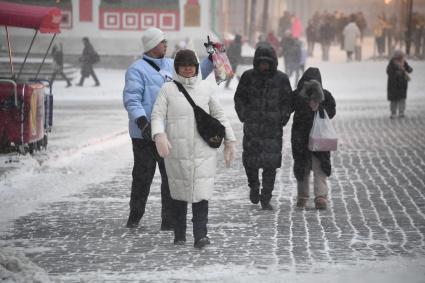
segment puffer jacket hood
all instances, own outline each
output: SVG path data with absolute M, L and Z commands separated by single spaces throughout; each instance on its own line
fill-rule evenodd
M 322 85 L 322 83 L 321 74 L 319 69 L 314 67 L 310 67 L 305 71 L 303 75 L 299 81 L 297 85 L 297 89 L 300 90 L 301 90 L 305 82 L 312 80 L 314 80 L 318 82 Z
M 278 64 L 276 53 L 274 49 L 271 45 L 267 44 L 268 45 L 264 44 L 265 45 L 260 45 L 256 50 L 254 56 L 253 62 L 253 66 L 255 70 L 258 70 L 259 66 L 260 61 L 265 61 L 269 63 L 271 68 L 272 73 L 276 72 Z

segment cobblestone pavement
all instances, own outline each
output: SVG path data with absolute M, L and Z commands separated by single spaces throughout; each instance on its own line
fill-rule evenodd
M 377 261 L 394 255 L 424 260 L 425 256 L 425 112 L 425 100 L 409 101 L 407 118 L 390 120 L 388 116 L 388 103 L 384 101 L 359 102 L 346 100 L 339 103 L 335 124 L 340 135 L 340 149 L 332 154 L 333 174 L 329 179 L 330 191 L 330 207 L 324 211 L 315 211 L 311 199 L 306 210 L 295 208 L 296 188 L 292 167 L 289 139 L 290 127 L 285 128 L 285 141 L 283 165 L 278 174 L 272 203 L 275 209 L 271 211 L 262 211 L 259 206 L 249 203 L 245 174 L 239 157 L 230 169 L 224 167 L 220 156 L 214 199 L 210 201 L 209 234 L 213 243 L 201 252 L 193 248 L 190 220 L 188 230 L 188 241 L 185 247 L 177 247 L 172 244 L 173 237 L 172 232 L 159 232 L 160 212 L 159 176 L 155 177 L 145 216 L 138 229 L 131 230 L 124 228 L 128 212 L 132 160 L 124 168 L 112 176 L 110 181 L 88 187 L 84 192 L 70 197 L 66 201 L 50 204 L 36 212 L 17 220 L 13 229 L 0 236 L 0 245 L 10 245 L 24 249 L 29 257 L 54 277 L 78 281 L 78 275 L 87 272 L 126 274 L 134 272 L 178 270 L 182 268 L 200 267 L 212 264 L 246 265 L 258 268 L 264 268 L 274 265 L 284 270 L 309 271 L 317 263 L 340 263 L 349 265 L 361 261 Z M 241 125 L 234 122 L 234 128 L 241 140 Z

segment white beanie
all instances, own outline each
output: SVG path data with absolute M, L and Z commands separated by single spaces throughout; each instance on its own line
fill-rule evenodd
M 144 48 L 145 52 L 147 52 L 154 48 L 162 41 L 166 39 L 165 34 L 163 31 L 155 27 L 151 27 L 142 33 L 142 41 Z

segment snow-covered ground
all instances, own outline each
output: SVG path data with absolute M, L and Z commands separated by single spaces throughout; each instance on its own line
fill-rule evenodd
M 31 156 L 20 156 L 8 155 L 0 157 L 0 209 L 0 233 L 6 233 L 16 219 L 33 211 L 47 203 L 58 201 L 71 194 L 81 191 L 90 184 L 101 182 L 110 178 L 110 173 L 123 167 L 132 159 L 130 139 L 127 134 L 127 117 L 121 101 L 125 70 L 95 69 L 101 82 L 101 87 L 92 87 L 93 82 L 89 78 L 84 87 L 65 88 L 65 82 L 55 82 L 55 124 L 50 138 L 48 151 Z M 175 271 L 181 281 L 203 280 L 208 273 L 208 280 L 222 282 L 257 282 L 261 280 L 269 282 L 339 282 L 343 280 L 347 282 L 356 282 L 365 278 L 367 282 L 425 282 L 425 262 L 398 258 L 393 258 L 380 262 L 368 263 L 360 262 L 354 266 L 335 265 L 319 266 L 313 273 L 301 274 L 277 268 L 266 270 L 257 270 L 247 266 L 207 266 L 200 268 Z M 332 48 L 331 62 L 321 62 L 319 47 L 317 45 L 315 57 L 308 60 L 307 66 L 316 66 L 321 69 L 324 87 L 330 90 L 337 101 L 360 101 L 367 105 L 367 100 L 383 101 L 383 108 L 376 115 L 388 116 L 389 108 L 386 102 L 386 61 L 345 62 L 345 54 L 336 47 Z M 9 249 L 0 249 L 0 279 L 4 282 L 47 282 L 47 275 L 20 252 Z M 425 61 L 408 61 L 414 69 L 409 86 L 407 109 L 409 105 L 425 99 Z M 233 79 L 230 89 L 225 89 L 223 84 L 218 87 L 218 94 L 229 117 L 236 122 L 236 115 L 233 108 L 233 94 L 238 82 Z M 140 279 L 162 281 L 173 278 L 173 271 L 153 271 L 130 276 L 127 281 L 135 281 Z M 103 274 L 98 274 L 94 277 L 85 278 L 90 282 L 113 282 L 119 279 Z M 373 48 L 367 48 L 363 54 L 366 59 L 372 55 Z M 245 48 L 243 52 L 252 54 L 252 49 Z M 239 73 L 251 66 L 245 66 L 238 69 Z M 280 67 L 284 66 L 280 59 Z

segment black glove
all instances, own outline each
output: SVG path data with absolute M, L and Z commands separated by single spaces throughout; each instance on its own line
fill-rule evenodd
M 151 125 L 147 119 L 146 116 L 142 116 L 136 119 L 136 123 L 139 128 L 141 131 L 141 132 L 143 139 L 148 140 L 152 140 L 151 135 Z

